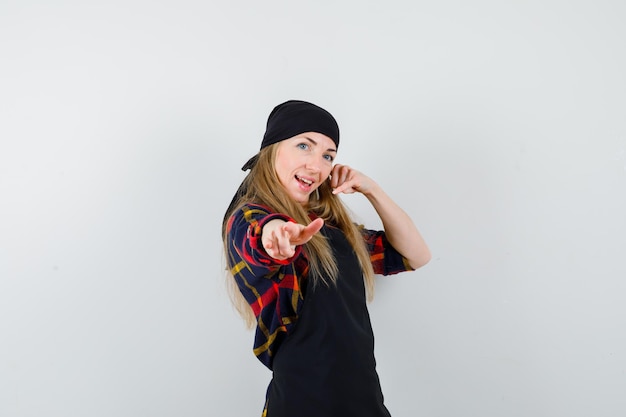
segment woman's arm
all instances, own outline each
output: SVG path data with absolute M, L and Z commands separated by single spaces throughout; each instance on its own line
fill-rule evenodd
M 360 172 L 345 165 L 336 164 L 333 168 L 331 175 L 331 185 L 334 194 L 344 193 L 349 194 L 356 192 L 362 193 L 370 202 L 378 214 L 382 221 L 386 236 L 390 244 L 409 261 L 410 264 L 415 270 L 429 262 L 432 256 L 429 249 L 414 223 L 401 207 L 394 202 L 377 183 Z

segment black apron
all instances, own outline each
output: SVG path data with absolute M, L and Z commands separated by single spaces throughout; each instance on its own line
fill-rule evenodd
M 378 376 L 375 369 L 374 338 L 367 306 L 363 276 L 357 258 L 343 233 L 338 229 L 324 225 L 321 232 L 328 238 L 339 268 L 339 275 L 336 285 L 313 284 L 307 280 L 303 306 L 295 328 L 278 349 L 273 364 L 273 379 L 267 391 L 267 417 L 391 417 L 384 404 Z

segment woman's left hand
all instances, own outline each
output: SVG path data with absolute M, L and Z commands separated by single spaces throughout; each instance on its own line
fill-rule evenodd
M 351 194 L 355 192 L 366 193 L 370 190 L 373 185 L 373 181 L 371 179 L 360 172 L 346 165 L 337 164 L 332 167 L 330 184 L 333 189 L 333 194 L 337 194 L 342 193 L 347 194 Z

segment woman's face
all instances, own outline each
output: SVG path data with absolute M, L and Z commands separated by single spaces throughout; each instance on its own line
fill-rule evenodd
M 312 132 L 307 132 L 279 142 L 276 153 L 275 164 L 276 172 L 281 183 L 288 194 L 303 206 L 308 205 L 309 195 L 314 191 L 329 177 L 337 150 L 334 142 L 328 137 L 320 133 Z

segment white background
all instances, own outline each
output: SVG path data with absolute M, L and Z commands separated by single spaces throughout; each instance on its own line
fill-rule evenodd
M 238 168 L 258 150 L 269 110 L 286 99 L 304 99 L 326 107 L 338 120 L 343 133 L 338 162 L 350 164 L 376 179 L 414 218 L 435 254 L 430 264 L 416 272 L 378 279 L 377 296 L 371 306 L 381 381 L 393 417 L 626 416 L 626 53 L 626 4 L 619 0 L 463 1 L 235 1 L 0 1 L 0 415 L 6 417 L 259 416 L 270 374 L 252 354 L 252 338 L 230 306 L 225 291 L 220 231 L 222 215 L 244 174 Z M 347 196 L 345 200 L 362 223 L 378 228 L 378 221 L 361 196 Z

